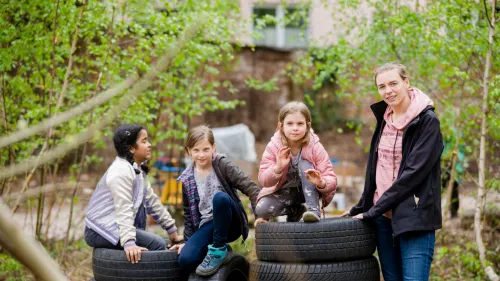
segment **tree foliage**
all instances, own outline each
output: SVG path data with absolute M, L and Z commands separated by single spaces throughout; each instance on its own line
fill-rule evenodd
M 178 140 L 184 137 L 189 119 L 206 111 L 220 110 L 237 106 L 239 101 L 220 101 L 217 96 L 217 90 L 221 87 L 232 88 L 231 84 L 205 80 L 203 74 L 219 75 L 216 66 L 234 60 L 234 51 L 238 46 L 236 34 L 241 30 L 242 24 L 236 15 L 240 9 L 235 1 L 133 1 L 9 1 L 0 6 L 0 46 L 0 77 L 5 118 L 0 130 L 0 135 L 6 135 L 18 129 L 35 124 L 55 113 L 70 109 L 131 75 L 141 75 L 151 68 L 157 58 L 172 46 L 182 31 L 203 11 L 209 15 L 209 24 L 170 63 L 169 69 L 158 76 L 151 88 L 134 101 L 134 105 L 118 118 L 120 123 L 134 122 L 146 125 L 155 143 L 167 140 Z M 2 164 L 21 161 L 36 152 L 44 141 L 44 136 L 39 135 L 2 150 Z M 65 141 L 65 137 L 80 132 L 88 127 L 91 115 L 87 113 L 57 127 L 50 145 L 54 146 Z M 71 57 L 74 61 L 68 79 L 69 85 L 60 107 L 56 107 Z M 117 102 L 118 97 L 92 111 L 93 123 Z M 72 37 L 78 28 L 76 50 L 71 52 Z M 95 137 L 96 147 L 103 147 L 102 138 Z

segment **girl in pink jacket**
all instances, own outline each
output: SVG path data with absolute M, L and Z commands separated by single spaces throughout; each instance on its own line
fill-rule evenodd
M 328 154 L 319 140 L 318 136 L 314 134 L 311 128 L 311 116 L 309 110 L 303 102 L 289 102 L 282 107 L 279 113 L 277 130 L 265 149 L 260 166 L 258 180 L 263 187 L 258 196 L 258 201 L 255 212 L 258 218 L 255 223 L 268 222 L 269 218 L 278 216 L 287 215 L 287 221 L 294 222 L 299 221 L 301 217 L 304 222 L 316 222 L 320 220 L 320 212 L 319 199 L 322 198 L 322 209 L 330 203 L 336 190 L 337 181 Z

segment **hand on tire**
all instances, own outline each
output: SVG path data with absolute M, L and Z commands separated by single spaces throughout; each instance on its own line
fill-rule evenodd
M 342 217 L 351 217 L 350 212 L 350 210 L 348 210 L 344 212 L 341 216 Z
M 140 261 L 141 257 L 141 252 L 144 251 L 148 251 L 148 249 L 143 247 L 135 246 L 130 246 L 124 249 L 124 250 L 128 261 L 132 263 L 137 263 Z
M 169 250 L 175 251 L 176 249 L 179 256 L 182 250 L 185 245 L 185 243 L 181 243 L 183 244 L 177 244 L 172 246 Z
M 359 214 L 355 216 L 352 218 L 363 220 L 364 219 L 363 214 Z
M 257 218 L 259 219 L 256 219 L 254 223 L 254 227 L 255 227 L 261 223 L 267 223 L 270 221 L 267 219 L 261 218 Z

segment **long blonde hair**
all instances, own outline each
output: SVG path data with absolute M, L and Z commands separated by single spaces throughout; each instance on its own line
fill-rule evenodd
M 280 110 L 278 116 L 278 125 L 276 130 L 279 130 L 282 140 L 283 145 L 288 146 L 288 139 L 285 135 L 283 131 L 283 124 L 284 120 L 289 114 L 293 114 L 299 111 L 303 115 L 306 120 L 306 126 L 307 128 L 304 136 L 302 140 L 302 145 L 308 145 L 310 138 L 310 134 L 312 130 L 311 127 L 311 115 L 309 110 L 307 106 L 302 102 L 296 101 L 292 101 L 284 105 Z

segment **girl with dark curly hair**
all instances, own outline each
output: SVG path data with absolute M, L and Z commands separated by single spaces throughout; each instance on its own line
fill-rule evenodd
M 90 200 L 85 220 L 86 225 L 85 232 L 85 240 L 90 247 L 99 248 L 123 249 L 129 261 L 137 264 L 141 258 L 141 251 L 154 250 L 166 250 L 165 240 L 158 235 L 145 231 L 146 223 L 146 214 L 151 215 L 158 224 L 167 231 L 170 240 L 175 243 L 179 242 L 183 239 L 178 235 L 174 220 L 153 191 L 147 177 L 149 169 L 145 163 L 151 156 L 151 147 L 146 129 L 142 126 L 136 124 L 120 125 L 113 137 L 113 142 L 118 155 L 99 182 Z

